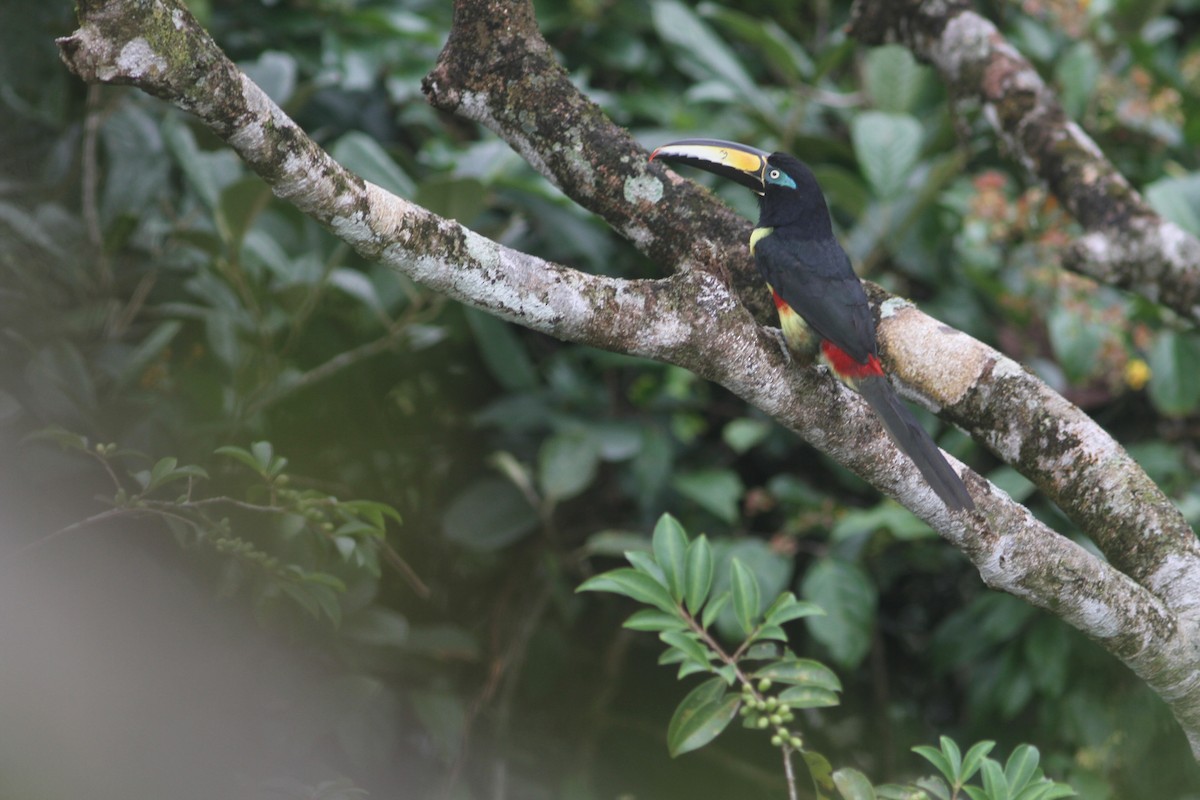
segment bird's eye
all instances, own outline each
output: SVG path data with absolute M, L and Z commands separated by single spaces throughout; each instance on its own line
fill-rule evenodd
M 777 169 L 772 169 L 769 173 L 768 177 L 772 180 L 777 180 L 780 176 L 780 171 Z

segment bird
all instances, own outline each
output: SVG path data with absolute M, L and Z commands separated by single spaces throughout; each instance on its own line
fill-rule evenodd
M 731 180 L 754 191 L 759 197 L 759 219 L 750 236 L 749 247 L 758 270 L 771 293 L 787 347 L 803 365 L 823 361 L 839 379 L 865 399 L 897 446 L 908 456 L 934 492 L 951 512 L 974 511 L 975 505 L 965 485 L 892 386 L 879 359 L 875 323 L 864 288 L 833 231 L 832 221 L 824 195 L 811 169 L 802 160 L 783 152 L 772 153 L 744 144 L 716 139 L 686 139 L 662 145 L 652 152 L 649 160 L 685 164 Z

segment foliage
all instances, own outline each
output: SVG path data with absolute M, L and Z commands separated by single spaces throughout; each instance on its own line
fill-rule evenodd
M 714 570 L 711 546 L 704 534 L 691 540 L 675 518 L 664 514 L 654 528 L 651 552 L 631 551 L 625 554 L 630 566 L 594 576 L 581 585 L 578 591 L 603 591 L 625 596 L 653 608 L 637 611 L 623 625 L 636 630 L 656 632 L 667 648 L 658 663 L 679 665 L 678 680 L 697 673 L 715 675 L 691 690 L 677 706 L 667 731 L 667 744 L 672 757 L 706 746 L 740 714 L 745 728 L 771 733 L 770 745 L 780 748 L 788 765 L 789 797 L 797 797 L 790 764 L 791 753 L 799 753 L 810 770 L 815 796 L 827 799 L 835 789 L 843 800 L 870 800 L 879 797 L 913 800 L 955 800 L 964 792 L 973 800 L 1050 800 L 1076 794 L 1070 787 L 1045 778 L 1038 766 L 1039 752 L 1029 744 L 1018 747 L 1004 766 L 987 757 L 995 742 L 979 742 L 964 757 L 952 739 L 941 737 L 941 750 L 927 746 L 913 748 L 947 779 L 926 778 L 909 787 L 890 785 L 875 788 L 861 772 L 851 769 L 832 770 L 828 757 L 806 746 L 795 725 L 795 710 L 837 706 L 842 685 L 834 673 L 820 662 L 797 657 L 787 646 L 786 623 L 825 614 L 817 604 L 798 601 L 791 592 L 782 592 L 763 609 L 760 587 L 754 573 L 734 557 L 730 563 L 730 590 L 711 597 Z M 726 604 L 733 607 L 742 639 L 730 654 L 708 630 Z M 982 775 L 983 787 L 966 784 L 979 771 Z M 773 692 L 776 683 L 787 687 Z
M 1023 764 L 1019 741 L 1035 742 L 1046 766 L 1089 798 L 1178 797 L 1200 777 L 1163 705 L 1083 637 L 1011 598 L 989 594 L 963 560 L 909 514 L 725 393 L 678 369 L 553 342 L 459 307 L 355 255 L 286 205 L 182 114 L 136 92 L 85 89 L 63 71 L 51 39 L 72 29 L 69 4 L 14 0 L 0 7 L 0 101 L 10 122 L 0 132 L 0 437 L 14 456 L 4 514 L 3 557 L 75 522 L 110 513 L 147 549 L 164 531 L 185 545 L 185 564 L 269 627 L 324 652 L 341 717 L 327 719 L 316 786 L 352 797 L 342 775 L 367 775 L 401 751 L 420 765 L 409 796 L 482 795 L 502 761 L 514 796 L 728 796 L 781 791 L 776 753 L 731 731 L 706 749 L 712 760 L 664 763 L 650 746 L 671 711 L 647 646 L 615 634 L 614 605 L 570 589 L 625 550 L 679 563 L 642 534 L 664 509 L 707 537 L 714 576 L 703 609 L 730 597 L 705 625 L 715 639 L 745 640 L 766 600 L 789 592 L 826 610 L 787 631 L 799 647 L 838 667 L 845 687 L 839 725 L 804 713 L 804 745 L 890 780 L 908 780 L 907 749 L 945 732 L 964 742 L 991 737 Z M 1008 159 L 978 116 L 954 114 L 936 77 L 900 47 L 862 48 L 841 33 L 850 4 L 538 1 L 538 21 L 576 83 L 648 146 L 688 134 L 735 139 L 803 154 L 826 189 L 842 238 L 863 274 L 1014 357 L 1096 416 L 1198 522 L 1196 333 L 1153 304 L 1060 272 L 1056 259 L 1077 230 L 1055 200 Z M 418 90 L 450 28 L 450 3 L 190 3 L 224 48 L 327 148 L 366 177 L 511 246 L 590 271 L 647 279 L 659 272 L 483 130 L 432 112 Z M 1162 213 L 1197 233 L 1200 51 L 1193 3 L 1025 3 L 987 9 L 1119 167 Z M 1069 535 L 1070 524 L 1020 476 L 926 415 L 938 441 Z M 35 523 L 43 486 L 75 517 Z M 46 432 L 97 468 L 87 472 L 28 434 Z M 697 654 L 689 627 L 671 629 L 670 652 Z M 73 547 L 85 525 L 25 554 Z M 714 187 L 745 215 L 755 211 L 745 192 Z

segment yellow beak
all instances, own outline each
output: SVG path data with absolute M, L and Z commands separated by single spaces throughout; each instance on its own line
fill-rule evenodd
M 732 180 L 760 194 L 764 192 L 768 153 L 760 149 L 729 141 L 710 139 L 686 139 L 664 145 L 654 150 L 649 159 L 681 163 L 701 169 Z

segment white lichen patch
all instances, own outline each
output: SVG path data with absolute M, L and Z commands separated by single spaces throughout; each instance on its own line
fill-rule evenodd
M 663 197 L 664 189 L 661 180 L 650 174 L 626 177 L 623 188 L 624 199 L 629 203 L 633 205 L 644 201 L 654 205 Z
M 1084 597 L 1077 597 L 1073 610 L 1069 610 L 1067 614 L 1068 618 L 1074 617 L 1078 628 L 1094 638 L 1105 639 L 1114 637 L 1121 633 L 1121 625 L 1117 616 L 1109 605 L 1098 600 Z
M 892 297 L 880 304 L 880 309 L 881 319 L 887 319 L 897 314 L 905 308 L 913 306 L 911 302 L 903 298 L 897 297 Z
M 567 170 L 575 176 L 577 192 L 583 196 L 592 196 L 595 179 L 595 173 L 592 165 L 585 156 L 582 150 L 581 139 L 576 131 L 572 136 L 569 144 L 563 145 L 556 145 L 555 149 L 563 154 Z
M 974 12 L 968 11 L 955 15 L 946 26 L 941 36 L 932 49 L 933 60 L 953 80 L 958 81 L 963 64 L 977 62 L 988 56 L 991 51 L 993 38 L 997 33 L 996 27 L 989 21 Z
M 183 30 L 185 26 L 186 12 L 182 9 L 174 9 L 172 12 L 172 23 L 176 30 Z
M 116 64 L 119 74 L 134 78 L 139 78 L 164 72 L 168 68 L 167 60 L 152 49 L 146 38 L 138 37 L 128 42 L 121 50 L 116 59 Z
M 624 226 L 621 230 L 622 234 L 632 242 L 640 249 L 644 250 L 652 244 L 655 239 L 655 235 L 653 231 L 644 225 L 632 224 Z
M 464 228 L 465 245 L 468 255 L 481 267 L 486 270 L 495 270 L 500 267 L 501 257 L 500 245 L 489 239 Z

